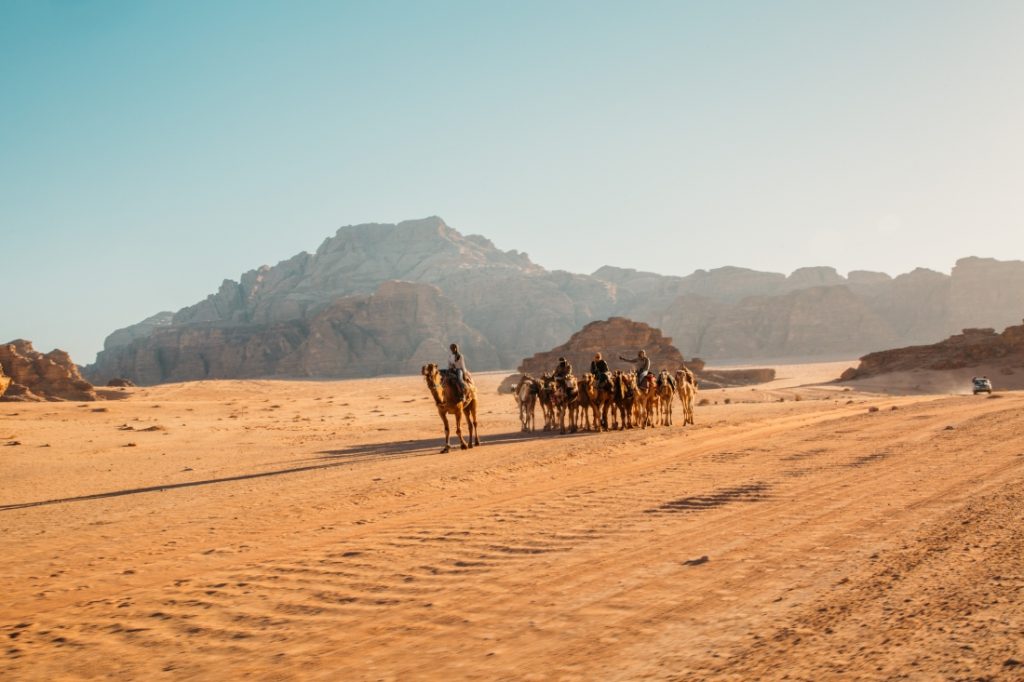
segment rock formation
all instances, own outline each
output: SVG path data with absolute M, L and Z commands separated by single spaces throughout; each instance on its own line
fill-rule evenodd
M 684 365 L 683 355 L 672 344 L 672 339 L 664 336 L 661 331 L 646 324 L 621 317 L 613 317 L 607 320 L 591 322 L 570 337 L 568 341 L 548 351 L 536 354 L 522 361 L 517 370 L 536 376 L 555 369 L 559 357 L 565 357 L 573 366 L 576 373 L 581 374 L 589 370 L 590 363 L 596 353 L 601 352 L 612 369 L 633 369 L 634 365 L 620 360 L 619 356 L 636 357 L 638 349 L 644 349 L 651 360 L 652 371 L 659 371 L 662 367 L 673 372 Z
M 0 376 L 4 376 L 8 381 L 0 381 L 0 400 L 36 401 L 45 399 L 86 401 L 98 399 L 93 386 L 84 379 L 66 352 L 57 349 L 45 354 L 35 351 L 29 341 L 19 339 L 0 346 Z
M 590 363 L 596 353 L 600 351 L 612 369 L 634 370 L 635 365 L 622 361 L 620 357 L 636 357 L 638 349 L 644 349 L 651 360 L 651 370 L 657 372 L 664 368 L 673 373 L 685 365 L 695 372 L 702 387 L 711 388 L 745 385 L 773 380 L 776 372 L 772 369 L 728 370 L 709 370 L 702 359 L 694 358 L 687 362 L 669 337 L 665 337 L 659 329 L 621 317 L 613 317 L 607 320 L 591 322 L 574 334 L 566 343 L 523 360 L 517 371 L 537 376 L 555 369 L 559 357 L 565 357 L 572 365 L 577 376 L 589 371 Z
M 916 370 L 946 370 L 976 367 L 981 365 L 998 367 L 1009 370 L 1024 368 L 1024 325 L 1007 327 L 1000 335 L 991 328 L 979 328 L 967 329 L 936 344 L 906 347 L 870 353 L 861 358 L 859 366 L 845 371 L 840 379 L 846 381 L 866 378 L 889 373 Z
M 433 285 L 391 281 L 380 284 L 374 293 L 342 296 L 305 319 L 282 320 L 263 324 L 241 321 L 208 320 L 167 326 L 121 347 L 102 351 L 89 372 L 98 378 L 128 377 L 140 385 L 200 379 L 270 377 L 364 377 L 396 373 L 415 373 L 424 363 L 444 361 L 450 341 L 465 345 L 471 368 L 495 366 L 498 354 L 483 336 L 463 323 L 459 309 Z
M 893 278 L 883 273 L 855 271 L 844 277 L 828 266 L 801 268 L 788 275 L 734 267 L 699 270 L 683 277 L 605 266 L 590 275 L 545 270 L 518 251 L 502 251 L 483 236 L 461 234 L 436 217 L 390 225 L 374 224 L 343 227 L 316 250 L 246 272 L 236 281 L 227 280 L 204 300 L 172 313 L 164 312 L 110 334 L 95 364 L 85 369 L 87 377 L 99 383 L 122 375 L 141 384 L 204 377 L 315 376 L 360 376 L 408 371 L 417 352 L 398 325 L 385 319 L 364 328 L 369 319 L 347 308 L 374 296 L 373 314 L 394 315 L 402 306 L 382 305 L 398 291 L 379 291 L 386 282 L 401 281 L 430 286 L 434 294 L 423 294 L 451 325 L 428 329 L 422 323 L 411 336 L 422 341 L 454 334 L 474 341 L 465 348 L 474 370 L 508 368 L 539 350 L 555 346 L 592 321 L 621 315 L 664 330 L 687 356 L 698 355 L 719 362 L 736 360 L 852 357 L 880 347 L 931 342 L 964 327 L 1003 325 L 1024 316 L 1024 262 L 969 258 L 958 261 L 951 275 L 920 269 Z

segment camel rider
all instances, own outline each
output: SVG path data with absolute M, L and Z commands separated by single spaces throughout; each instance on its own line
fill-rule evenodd
M 606 386 L 610 384 L 610 377 L 609 379 L 610 370 L 607 362 L 603 359 L 602 354 L 598 352 L 591 363 L 590 368 L 591 373 L 598 379 L 598 384 L 601 385 Z
M 569 376 L 572 375 L 572 365 L 563 357 L 558 357 L 558 364 L 553 374 L 553 378 L 564 380 Z
M 563 357 L 559 357 L 557 366 L 553 374 L 553 379 L 560 381 L 568 393 L 571 393 L 567 378 L 572 375 L 572 365 Z
M 673 375 L 664 368 L 662 368 L 658 376 L 657 381 L 659 387 L 666 384 L 674 391 L 676 390 L 676 384 Z
M 465 376 L 467 369 L 464 356 L 461 353 L 457 344 L 453 343 L 450 346 L 451 354 L 449 358 L 448 368 L 457 383 L 460 394 L 460 399 L 466 395 Z
M 646 376 L 650 371 L 650 360 L 647 356 L 645 350 L 641 349 L 638 353 L 638 357 L 630 359 L 620 355 L 618 359 L 635 364 L 637 368 L 637 385 L 640 386 Z

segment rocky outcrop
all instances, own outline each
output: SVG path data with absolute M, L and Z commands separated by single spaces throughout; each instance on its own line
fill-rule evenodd
M 374 293 L 340 297 L 307 319 L 286 320 L 270 324 L 212 321 L 176 324 L 155 331 L 148 337 L 134 340 L 127 346 L 100 353 L 90 375 L 104 378 L 127 377 L 139 384 L 208 379 L 272 377 L 314 377 L 343 378 L 417 372 L 423 363 L 444 361 L 450 341 L 466 346 L 470 366 L 495 366 L 498 354 L 484 337 L 463 322 L 459 309 L 433 285 L 392 281 L 380 284 Z
M 135 387 L 136 385 L 132 380 L 121 377 L 109 379 L 106 384 L 107 387 L 121 387 L 119 388 Z
M 2 397 L 12 383 L 12 379 L 5 374 L 1 365 L 0 368 L 0 397 Z
M 19 339 L 0 346 L 0 374 L 9 379 L 0 395 L 0 400 L 65 400 L 88 401 L 98 399 L 93 386 L 82 377 L 78 368 L 66 352 L 57 349 L 45 354 L 35 351 L 29 341 Z
M 773 381 L 776 376 L 776 370 L 772 368 L 747 368 L 745 369 L 711 369 L 704 371 L 694 371 L 698 378 L 699 388 L 706 389 L 723 388 L 767 383 Z
M 589 371 L 590 363 L 596 353 L 600 351 L 612 369 L 634 370 L 635 365 L 622 361 L 620 357 L 636 357 L 638 350 L 644 349 L 651 360 L 652 371 L 666 369 L 672 372 L 684 366 L 694 371 L 702 387 L 711 388 L 745 385 L 774 380 L 775 369 L 714 370 L 706 368 L 704 360 L 696 357 L 686 362 L 678 349 L 672 345 L 672 339 L 663 335 L 661 331 L 646 324 L 619 317 L 614 317 L 607 320 L 589 323 L 571 337 L 567 342 L 552 349 L 523 360 L 518 371 L 536 376 L 554 370 L 560 357 L 565 357 L 572 365 L 577 376 Z
M 596 353 L 600 351 L 612 369 L 633 369 L 634 365 L 621 361 L 619 357 L 636 357 L 638 350 L 644 349 L 651 360 L 652 371 L 657 371 L 664 368 L 673 372 L 683 366 L 684 360 L 679 350 L 672 345 L 672 339 L 664 336 L 661 331 L 646 324 L 621 317 L 614 317 L 607 320 L 591 322 L 570 337 L 568 341 L 548 351 L 536 354 L 522 361 L 518 368 L 520 372 L 536 375 L 553 371 L 557 365 L 559 357 L 565 357 L 573 366 L 576 373 L 581 374 L 589 370 L 590 363 Z
M 1024 367 L 1024 325 L 1007 327 L 1000 335 L 991 328 L 979 328 L 967 329 L 936 344 L 906 347 L 871 353 L 861 358 L 858 368 L 849 368 L 841 377 L 842 381 L 857 380 L 890 373 L 917 370 L 946 370 L 967 368 L 985 365 L 1011 369 Z

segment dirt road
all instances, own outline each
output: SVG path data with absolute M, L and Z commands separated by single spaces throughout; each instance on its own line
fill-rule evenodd
M 440 456 L 439 422 L 417 377 L 369 382 L 211 382 L 136 390 L 128 400 L 96 404 L 5 405 L 0 410 L 0 438 L 21 445 L 1 447 L 0 535 L 4 557 L 0 586 L 1 678 L 67 678 L 617 680 L 654 679 L 1024 679 L 1024 396 L 882 398 L 818 390 L 799 402 L 732 402 L 698 409 L 698 426 L 561 437 L 519 433 L 511 397 L 483 393 L 482 448 Z M 492 391 L 500 376 L 481 379 Z

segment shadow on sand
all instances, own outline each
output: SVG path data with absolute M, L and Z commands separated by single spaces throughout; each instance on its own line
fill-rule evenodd
M 208 479 L 118 490 L 78 496 L 0 505 L 0 512 L 44 506 L 102 499 L 210 485 L 277 476 L 353 465 L 358 463 L 438 455 L 444 438 L 435 437 L 424 439 L 356 445 L 348 448 L 316 452 L 316 457 L 303 460 L 321 463 Z M 516 432 L 490 434 L 484 437 L 480 447 L 507 444 L 556 436 L 556 432 Z M 451 455 L 460 452 L 457 439 L 455 439 Z M 577 436 L 584 435 L 581 431 Z
M 348 448 L 319 451 L 320 458 L 379 458 L 395 456 L 415 456 L 424 454 L 437 453 L 443 445 L 443 437 L 438 437 L 410 440 L 356 445 Z M 487 434 L 481 440 L 481 447 L 522 442 L 558 436 L 557 432 L 529 432 L 516 431 L 498 434 Z M 458 438 L 452 434 L 451 441 L 452 453 L 459 449 Z M 567 434 L 561 438 L 586 435 L 582 431 L 576 434 Z

